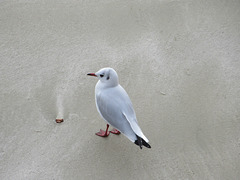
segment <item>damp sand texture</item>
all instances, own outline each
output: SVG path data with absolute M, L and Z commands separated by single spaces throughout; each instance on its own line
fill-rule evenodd
M 46 1 L 35 0 L 31 1 L 24 0 L 12 1 L 0 0 L 0 146 L 0 180 L 29 179 L 27 180 L 43 179 L 81 180 L 88 179 L 107 179 L 176 180 L 180 179 L 209 180 L 238 180 L 240 176 L 240 90 L 240 49 L 239 45 L 240 39 L 240 1 L 229 0 L 193 1 L 162 0 L 156 1 L 113 1 L 109 0 L 75 1 L 50 0 Z M 95 72 L 104 67 L 112 67 L 118 72 L 120 83 L 127 92 L 132 101 L 140 127 L 149 140 L 152 148 L 142 150 L 122 135 L 111 135 L 107 138 L 96 137 L 95 132 L 107 126 L 97 112 L 94 97 L 94 88 L 97 80 L 86 75 L 90 72 Z M 58 115 L 65 120 L 61 123 L 54 122 Z

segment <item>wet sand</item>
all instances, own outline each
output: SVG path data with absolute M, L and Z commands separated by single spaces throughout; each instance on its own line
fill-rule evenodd
M 0 124 L 0 179 L 4 180 L 29 179 L 117 179 L 196 179 L 237 180 L 240 176 L 240 85 L 239 81 L 240 77 L 240 1 L 190 1 L 165 0 L 157 1 L 81 1 L 25 1 L 3 1 L 0 4 Z M 97 80 L 85 75 L 90 72 L 95 72 L 103 67 L 113 67 L 118 73 L 121 84 L 126 90 L 132 100 L 140 126 L 150 141 L 151 149 L 143 148 L 142 150 L 122 135 L 118 136 L 112 134 L 107 138 L 96 137 L 95 132 L 106 126 L 97 112 L 94 100 L 94 88 Z M 56 117 L 65 119 L 63 123 L 55 123 Z

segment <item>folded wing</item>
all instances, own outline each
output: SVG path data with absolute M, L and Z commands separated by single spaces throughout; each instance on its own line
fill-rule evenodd
M 99 112 L 102 116 L 109 124 L 113 126 L 121 132 L 133 142 L 137 139 L 136 135 L 137 135 L 142 138 L 147 142 L 148 142 L 148 140 L 144 135 L 138 125 L 136 117 L 131 101 L 126 92 L 119 84 L 117 87 L 111 88 L 105 90 L 100 93 L 96 93 L 96 98 L 97 108 Z

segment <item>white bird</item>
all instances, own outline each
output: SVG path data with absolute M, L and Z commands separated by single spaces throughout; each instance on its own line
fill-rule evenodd
M 145 136 L 139 126 L 137 121 L 135 112 L 133 108 L 131 100 L 126 92 L 119 83 L 117 74 L 115 70 L 111 68 L 102 68 L 98 72 L 94 73 L 89 73 L 86 75 L 97 77 L 99 80 L 95 87 L 95 96 L 96 106 L 99 113 L 103 119 L 107 122 L 107 126 L 106 131 L 100 130 L 101 131 L 95 134 L 102 137 L 107 137 L 109 134 L 108 130 L 109 124 L 115 128 L 110 132 L 114 134 L 118 134 L 123 133 L 129 140 L 133 142 L 137 145 L 142 149 L 142 145 L 148 148 L 152 147 L 148 144 L 149 140 Z

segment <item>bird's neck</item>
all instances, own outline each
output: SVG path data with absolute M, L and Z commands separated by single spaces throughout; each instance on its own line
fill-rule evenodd
M 114 83 L 110 82 L 109 83 L 101 82 L 100 79 L 97 83 L 95 89 L 96 87 L 96 91 L 103 90 L 108 88 L 112 88 L 118 86 L 119 85 L 118 82 Z

